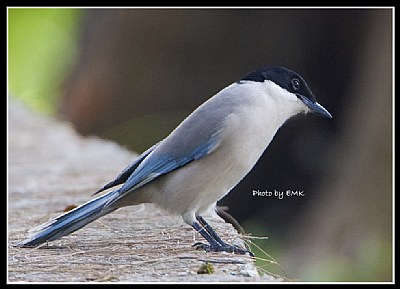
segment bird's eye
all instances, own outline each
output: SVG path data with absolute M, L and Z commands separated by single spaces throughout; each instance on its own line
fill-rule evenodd
M 295 91 L 299 89 L 301 85 L 300 82 L 301 81 L 297 78 L 293 78 L 291 81 L 291 85 L 293 89 L 294 91 L 295 89 Z

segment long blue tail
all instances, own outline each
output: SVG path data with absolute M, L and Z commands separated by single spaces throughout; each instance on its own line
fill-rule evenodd
M 31 247 L 36 246 L 47 241 L 53 241 L 71 233 L 81 228 L 95 220 L 117 209 L 108 207 L 107 204 L 117 195 L 118 191 L 112 191 L 86 203 L 39 226 L 30 230 L 30 234 L 27 239 L 19 243 L 17 246 L 24 247 Z

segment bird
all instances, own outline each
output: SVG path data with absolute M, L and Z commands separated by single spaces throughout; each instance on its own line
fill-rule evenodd
M 164 210 L 181 216 L 185 222 L 200 234 L 208 242 L 198 242 L 192 245 L 196 249 L 208 252 L 223 252 L 255 256 L 251 251 L 225 242 L 203 217 L 204 213 L 216 208 L 216 203 L 231 191 L 252 169 L 268 146 L 279 129 L 286 121 L 295 115 L 309 113 L 328 118 L 333 118 L 329 111 L 318 103 L 314 95 L 305 81 L 298 73 L 281 66 L 264 66 L 249 73 L 221 90 L 198 107 L 188 116 L 166 137 L 142 153 L 112 181 L 103 186 L 92 195 L 102 194 L 75 208 L 29 231 L 28 237 L 19 243 L 19 247 L 34 247 L 40 244 L 58 239 L 78 230 L 97 219 L 122 207 L 147 203 L 153 203 Z

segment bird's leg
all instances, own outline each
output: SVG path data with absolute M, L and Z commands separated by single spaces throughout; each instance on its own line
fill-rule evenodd
M 200 225 L 199 223 L 195 222 L 192 225 L 193 228 L 198 232 L 207 240 L 210 245 L 205 244 L 201 242 L 198 242 L 192 245 L 198 249 L 200 249 L 202 248 L 206 250 L 206 248 L 204 247 L 216 248 L 220 247 L 220 244 L 211 236 L 210 235 L 205 228 Z
M 209 245 L 204 243 L 198 242 L 193 245 L 198 249 L 203 249 L 206 251 L 222 251 L 231 252 L 239 254 L 244 254 L 249 253 L 251 257 L 255 255 L 249 251 L 227 243 L 223 241 L 211 226 L 206 222 L 204 218 L 200 216 L 196 216 L 196 218 L 199 223 L 195 222 L 192 226 L 195 230 L 199 232 L 209 243 Z M 199 222 L 201 225 L 200 227 Z
M 228 245 L 227 243 L 223 241 L 220 237 L 215 231 L 205 220 L 202 216 L 196 216 L 196 218 L 199 222 L 206 230 L 216 241 L 222 245 Z

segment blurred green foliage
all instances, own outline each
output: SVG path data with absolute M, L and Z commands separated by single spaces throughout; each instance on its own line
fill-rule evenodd
M 256 255 L 256 266 L 260 274 L 266 273 L 285 280 L 294 282 L 298 281 L 305 282 L 386 282 L 392 279 L 392 244 L 379 234 L 377 235 L 372 234 L 366 238 L 362 238 L 353 242 L 359 242 L 355 251 L 348 255 L 338 252 L 337 254 L 327 251 L 324 259 L 316 259 L 311 262 L 305 262 L 302 266 L 300 273 L 294 274 L 291 271 L 294 265 L 286 262 L 292 258 L 285 249 L 288 245 L 285 242 L 284 238 L 277 237 L 273 231 L 269 232 L 255 223 L 249 221 L 242 224 L 246 228 L 246 232 L 251 232 L 251 236 L 258 236 L 251 240 L 250 250 Z M 310 250 L 308 254 L 312 255 L 316 253 Z
M 78 30 L 78 26 L 81 13 L 80 9 L 38 8 L 8 8 L 8 77 L 9 93 L 23 101 L 31 107 L 47 114 L 54 114 L 56 101 L 60 93 L 65 76 L 77 53 Z

